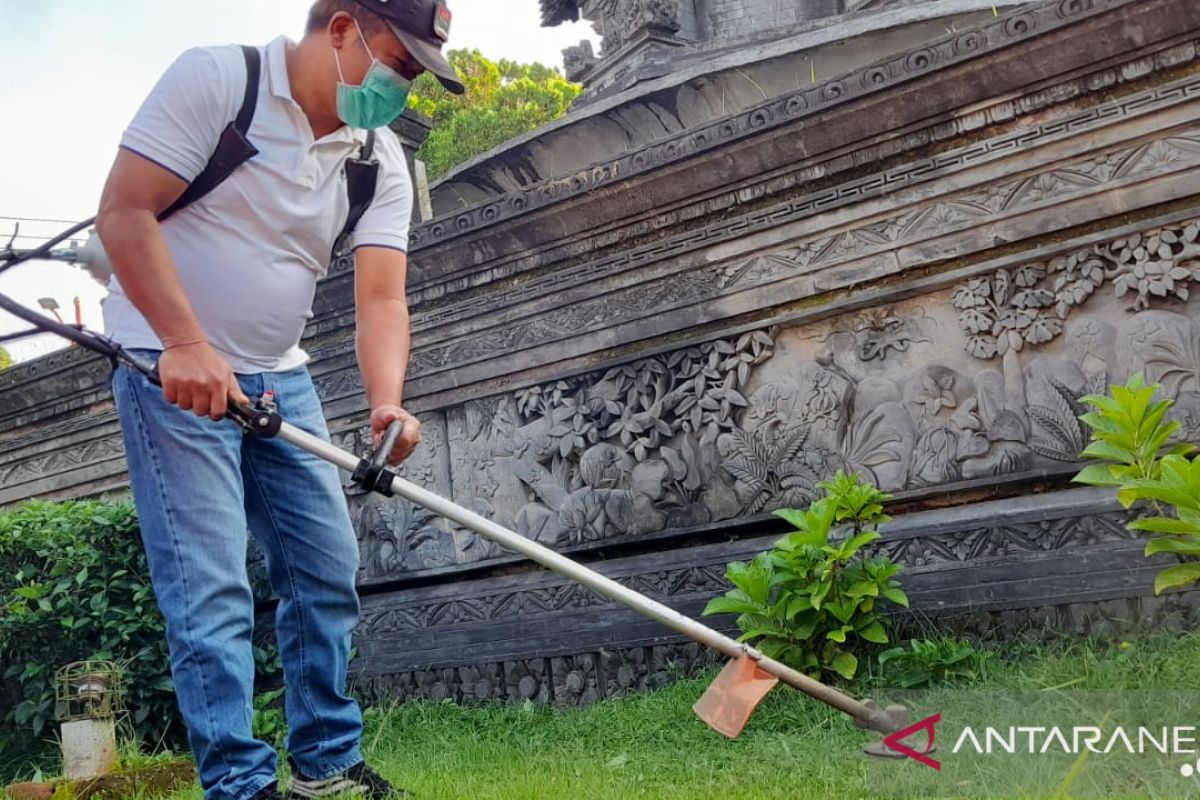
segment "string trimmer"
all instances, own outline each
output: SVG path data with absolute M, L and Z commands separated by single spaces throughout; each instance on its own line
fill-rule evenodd
M 277 437 L 351 473 L 353 482 L 366 490 L 407 499 L 465 527 L 499 545 L 524 556 L 650 618 L 733 660 L 696 705 L 696 712 L 715 729 L 731 737 L 739 734 L 756 705 L 778 680 L 852 717 L 857 726 L 889 735 L 909 727 L 908 711 L 902 706 L 880 707 L 872 701 L 853 698 L 678 612 L 505 527 L 402 478 L 386 465 L 386 458 L 404 429 L 399 421 L 390 425 L 379 448 L 368 457 L 355 456 L 282 420 L 270 396 L 264 396 L 248 406 L 230 405 L 228 415 L 249 437 Z M 0 308 L 32 324 L 35 328 L 0 338 L 4 341 L 42 332 L 54 333 L 143 374 L 160 386 L 156 365 L 130 353 L 115 342 L 82 326 L 66 325 L 50 319 L 0 293 Z M 40 258 L 79 261 L 72 253 L 54 253 L 52 248 L 92 224 L 88 219 L 35 250 L 0 252 L 0 273 L 26 261 Z M 901 755 L 877 742 L 866 749 L 874 755 Z

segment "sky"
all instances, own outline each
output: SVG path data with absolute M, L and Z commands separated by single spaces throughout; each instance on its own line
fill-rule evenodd
M 28 248 L 96 213 L 102 187 L 123 130 L 156 80 L 179 53 L 190 47 L 234 43 L 261 44 L 281 34 L 300 39 L 310 0 L 45 0 L 0 0 L 0 50 L 4 55 L 6 80 L 0 83 L 0 105 L 5 111 L 0 141 L 0 244 L 7 243 L 17 218 L 50 220 L 46 222 L 22 222 L 16 248 Z M 537 0 L 449 0 L 454 17 L 449 47 L 477 48 L 488 58 L 561 65 L 561 49 L 595 35 L 584 22 L 542 29 Z M 103 328 L 99 303 L 104 290 L 79 269 L 57 262 L 30 262 L 0 276 L 0 291 L 34 308 L 39 298 L 54 297 L 68 322 L 73 320 L 72 298 L 80 296 L 84 323 L 95 330 Z M 53 336 L 4 344 L 18 361 L 65 346 Z M 0 334 L 28 327 L 24 323 L 0 311 Z

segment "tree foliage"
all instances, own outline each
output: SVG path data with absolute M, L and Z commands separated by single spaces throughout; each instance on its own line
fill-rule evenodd
M 415 81 L 409 105 L 434 120 L 434 129 L 418 152 L 418 158 L 425 162 L 430 179 L 443 175 L 457 165 L 506 141 L 562 116 L 581 91 L 581 86 L 567 80 L 555 69 L 538 63 L 524 64 L 506 60 L 490 61 L 477 50 L 452 50 L 448 56 L 466 86 L 466 94 L 459 96 L 446 91 L 432 74 L 425 73 Z
M 0 372 L 12 366 L 14 361 L 9 352 L 4 347 L 0 346 Z

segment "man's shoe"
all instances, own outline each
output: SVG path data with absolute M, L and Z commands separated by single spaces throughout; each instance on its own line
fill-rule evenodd
M 284 793 L 285 800 L 317 800 L 342 795 L 358 795 L 367 800 L 394 800 L 412 797 L 411 793 L 392 784 L 362 761 L 342 773 L 325 779 L 311 779 L 306 777 L 292 763 L 292 776 L 289 780 Z
M 284 800 L 284 795 L 280 793 L 277 783 L 273 782 L 259 790 L 252 798 L 252 800 Z

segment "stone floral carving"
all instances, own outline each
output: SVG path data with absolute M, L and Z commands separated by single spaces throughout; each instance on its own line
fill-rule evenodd
M 850 335 L 854 340 L 859 360 L 866 362 L 876 359 L 885 360 L 891 352 L 900 353 L 906 352 L 913 344 L 930 342 L 928 338 L 922 335 L 921 327 L 914 318 L 896 314 L 890 307 L 865 310 L 850 319 L 839 318 L 818 341 L 825 342 L 841 334 Z
M 1173 297 L 1182 301 L 1189 300 L 1189 283 L 1200 279 L 1200 222 L 1193 222 L 1187 226 L 1161 229 L 1115 241 L 1108 249 L 1114 265 L 1111 276 L 1117 298 L 1135 291 L 1134 310 L 1149 309 L 1151 297 Z
M 1193 222 L 1137 234 L 1076 253 L 971 280 L 955 288 L 952 303 L 959 311 L 958 324 L 968 335 L 966 349 L 971 355 L 984 360 L 1018 351 L 1026 344 L 1035 345 L 1050 342 L 1063 332 L 1063 324 L 1073 309 L 1085 303 L 1106 281 L 1112 284 L 1117 299 L 1133 293 L 1133 311 L 1146 310 L 1154 298 L 1174 298 L 1184 302 L 1190 297 L 1190 282 L 1200 280 L 1200 221 Z
M 1114 347 L 1124 353 L 1119 369 L 1125 375 L 1144 370 L 1177 400 L 1173 414 L 1184 424 L 1184 436 L 1200 433 L 1200 340 L 1193 338 L 1189 318 L 1172 312 L 1147 310 L 1155 298 L 1187 302 L 1192 281 L 1200 280 L 1200 221 L 1192 221 L 1136 234 L 1059 257 L 976 278 L 956 287 L 951 298 L 960 327 L 967 336 L 965 351 L 980 360 L 1002 357 L 1006 407 L 1027 416 L 1032 435 L 1009 441 L 1025 441 L 1032 453 L 1053 461 L 1074 463 L 1089 437 L 1077 416 L 1084 412 L 1077 399 L 1084 394 L 1107 392 Z M 1106 322 L 1082 318 L 1071 334 L 1078 363 L 1060 361 L 1041 367 L 1023 366 L 1019 354 L 1028 347 L 1047 345 L 1063 334 L 1074 311 L 1090 301 L 1106 283 L 1111 284 L 1115 300 L 1133 299 L 1125 335 L 1114 335 Z M 1112 166 L 1119 170 L 1126 159 Z
M 601 667 L 604 678 L 604 698 L 614 698 L 645 691 L 649 686 L 651 674 L 651 666 L 650 659 L 645 648 L 600 650 Z
M 1019 352 L 1025 344 L 1041 344 L 1051 341 L 1062 332 L 1066 309 L 1084 300 L 1103 281 L 1103 265 L 1095 260 L 1088 260 L 1082 265 L 1088 277 L 1072 281 L 1070 289 L 1061 293 L 1061 299 L 1053 292 L 1037 285 L 1052 271 L 1041 265 L 1024 266 L 1012 271 L 1000 270 L 990 277 L 974 279 L 956 288 L 952 301 L 954 307 L 960 309 L 959 325 L 968 335 L 966 350 L 976 358 L 987 359 Z
M 774 340 L 768 331 L 755 331 L 730 339 L 715 340 L 596 373 L 523 389 L 510 397 L 470 404 L 451 420 L 469 445 L 454 454 L 457 472 L 475 472 L 469 503 L 504 522 L 510 508 L 512 526 L 521 532 L 551 546 L 640 534 L 734 516 L 739 506 L 730 480 L 718 463 L 716 443 L 721 433 L 738 429 L 735 413 L 749 404 L 743 392 L 755 366 L 772 357 Z M 492 553 L 486 546 L 471 543 L 471 558 L 487 557 Z
M 1200 442 L 1200 326 L 1194 317 L 1170 311 L 1152 310 L 1134 315 L 1121 326 L 1116 335 L 1116 355 L 1120 370 L 1126 374 L 1142 370 L 1148 379 L 1161 384 L 1165 392 L 1176 400 L 1170 414 L 1182 424 L 1177 436 L 1180 440 Z
M 1028 443 L 1031 450 L 1044 457 L 1057 461 L 1075 463 L 1090 439 L 1090 432 L 1078 417 L 1089 411 L 1079 400 L 1079 396 L 1060 380 L 1048 376 L 1047 382 L 1051 390 L 1048 394 L 1051 402 L 1046 405 L 1029 405 L 1026 410 L 1035 424 L 1035 433 Z
M 412 692 L 412 698 L 437 702 L 445 700 L 458 701 L 461 697 L 462 684 L 454 669 L 428 669 L 413 673 L 414 686 Z
M 770 502 L 779 502 L 786 506 L 804 505 L 815 493 L 815 485 L 822 475 L 816 469 L 821 465 L 812 463 L 805 456 L 804 446 L 809 434 L 808 425 L 797 425 L 786 429 L 763 426 L 748 432 L 735 428 L 722 438 L 722 468 L 736 479 L 735 490 L 740 504 L 750 514 L 761 512 Z
M 372 495 L 361 499 L 356 508 L 363 552 L 361 566 L 364 578 L 369 579 L 407 571 L 455 563 L 455 553 L 444 533 L 434 524 L 436 517 L 432 512 L 408 502 Z
M 527 701 L 545 703 L 550 701 L 550 690 L 549 669 L 545 659 L 533 659 L 526 661 L 510 661 L 504 663 L 504 673 L 508 698 L 515 702 Z
M 460 667 L 456 669 L 456 676 L 461 686 L 461 695 L 464 701 L 477 702 L 484 702 L 502 699 L 506 696 L 507 684 L 502 665 L 495 663 L 489 663 Z

